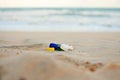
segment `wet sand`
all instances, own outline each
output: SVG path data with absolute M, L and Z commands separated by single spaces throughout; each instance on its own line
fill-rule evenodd
M 1 30 L 0 35 L 0 80 L 120 80 L 120 33 L 118 32 L 2 32 Z M 60 43 L 59 44 L 63 43 L 72 45 L 75 49 L 72 51 L 55 51 L 51 52 L 47 51 L 46 50 L 50 42 Z

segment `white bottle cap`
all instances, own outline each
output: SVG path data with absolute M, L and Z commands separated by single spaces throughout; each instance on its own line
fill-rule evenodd
M 62 49 L 65 51 L 72 51 L 73 50 L 73 46 L 72 46 L 65 44 L 61 44 L 60 48 L 61 46 L 61 50 Z

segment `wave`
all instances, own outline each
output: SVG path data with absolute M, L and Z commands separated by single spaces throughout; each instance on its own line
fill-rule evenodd
M 99 26 L 99 28 L 97 27 L 98 31 L 100 27 L 102 29 L 106 28 L 105 29 L 107 30 L 108 29 L 114 30 L 114 28 L 120 30 L 120 22 L 119 24 L 120 18 L 120 11 L 119 9 L 115 10 L 111 9 L 109 10 L 103 9 L 97 10 L 99 9 L 91 9 L 93 10 L 85 9 L 78 9 L 80 8 L 74 9 L 65 9 L 59 8 L 61 9 L 32 9 L 26 10 L 28 9 L 24 9 L 18 10 L 20 9 L 2 10 L 0 8 L 0 25 L 2 24 L 4 26 L 10 25 L 10 26 L 15 24 L 16 25 L 22 24 L 22 26 L 26 25 L 29 26 L 33 25 L 31 26 L 41 27 L 42 30 L 44 28 L 42 27 L 50 26 L 50 28 L 53 27 L 52 30 L 54 27 L 57 31 L 56 26 L 57 26 L 61 27 L 66 30 L 68 29 L 69 31 L 69 28 L 70 27 L 71 30 L 82 30 L 84 25 L 84 29 L 90 29 L 90 28 L 94 30 L 96 27 L 94 26 Z M 1 30 L 1 25 L 0 28 Z M 69 27 L 68 27 L 65 26 L 69 26 Z M 92 26 L 94 27 L 89 27 Z M 63 28 L 64 27 L 66 28 Z

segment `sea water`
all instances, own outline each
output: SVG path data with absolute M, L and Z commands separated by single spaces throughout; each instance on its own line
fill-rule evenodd
M 114 32 L 118 31 L 119 33 L 120 29 L 120 8 L 0 8 L 0 31 L 66 31 L 81 32 L 88 31 L 92 32 L 97 31 L 97 32 L 102 31 L 110 31 Z

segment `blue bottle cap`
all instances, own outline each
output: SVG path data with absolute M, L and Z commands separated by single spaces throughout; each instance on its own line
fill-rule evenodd
M 51 43 L 50 43 L 49 47 L 52 47 L 56 49 L 61 46 L 59 45 L 61 44 Z

